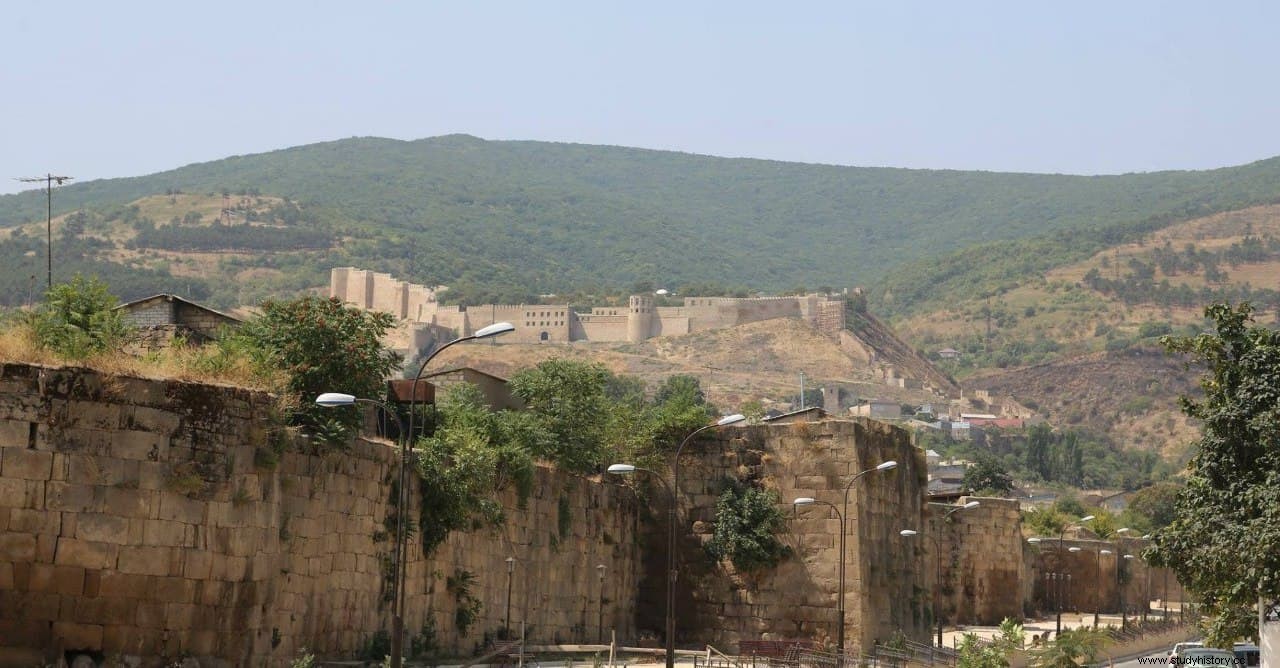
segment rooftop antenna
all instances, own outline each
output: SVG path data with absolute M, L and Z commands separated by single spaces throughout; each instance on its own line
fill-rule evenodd
M 49 173 L 40 177 L 19 177 L 18 181 L 26 183 L 37 183 L 42 181 L 46 183 L 47 205 L 47 270 L 48 288 L 52 289 L 52 248 L 51 217 L 52 187 L 55 181 L 59 185 L 74 178 L 69 176 L 58 176 Z

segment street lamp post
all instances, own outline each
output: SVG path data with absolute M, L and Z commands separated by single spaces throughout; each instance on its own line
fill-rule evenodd
M 398 476 L 397 502 L 396 567 L 393 580 L 393 630 L 391 640 L 391 668 L 401 668 L 403 664 L 404 608 L 405 574 L 407 558 L 405 519 L 407 507 L 406 472 L 410 442 L 413 435 L 417 388 L 428 363 L 442 351 L 458 343 L 497 336 L 515 330 L 514 326 L 506 322 L 499 322 L 480 329 L 473 334 L 455 339 L 435 350 L 422 362 L 411 386 L 408 425 L 400 440 L 401 449 Z M 324 393 L 315 401 L 322 406 L 349 406 L 358 401 L 373 403 L 382 407 L 385 412 L 391 412 L 385 405 L 366 399 L 359 399 L 351 395 L 336 393 Z
M 933 612 L 936 625 L 936 642 L 938 647 L 943 647 L 943 622 L 938 601 L 942 592 L 941 566 L 942 557 L 939 537 L 929 534 L 935 545 L 935 563 L 936 567 L 935 588 L 933 599 Z M 980 506 L 980 501 L 974 500 L 949 510 L 943 515 L 943 523 L 950 522 L 950 516 L 958 512 Z M 904 529 L 899 532 L 901 536 L 910 537 L 918 535 L 917 531 L 909 529 Z
M 1122 622 L 1121 631 L 1127 630 L 1127 613 L 1124 586 L 1121 580 L 1121 573 L 1120 571 L 1121 559 L 1117 559 L 1117 587 L 1119 594 L 1119 599 L 1122 616 Z M 1135 556 L 1131 554 L 1125 554 L 1121 556 L 1123 560 L 1133 560 Z
M 598 573 L 599 591 L 598 614 L 598 643 L 603 645 L 604 639 L 603 626 L 604 608 L 605 564 L 598 564 L 596 567 Z
M 891 470 L 897 466 L 897 461 L 889 460 L 869 469 L 860 472 L 854 476 L 844 488 L 843 513 L 832 504 L 809 497 L 796 498 L 793 502 L 793 506 L 811 505 L 815 503 L 822 503 L 830 506 L 835 509 L 840 520 L 841 530 L 839 545 L 840 556 L 839 577 L 837 648 L 838 653 L 837 666 L 843 666 L 845 656 L 845 585 L 846 523 L 848 516 L 848 502 L 850 489 L 858 479 L 871 472 Z
M 1057 543 L 1056 553 L 1061 555 L 1061 547 L 1067 530 L 1094 519 L 1095 515 L 1086 515 L 1078 520 L 1064 524 L 1060 531 L 1059 535 L 1056 539 Z M 1056 608 L 1056 622 L 1055 637 L 1061 636 L 1061 622 L 1062 602 L 1060 596 Z M 1028 543 L 1034 544 L 1038 544 L 1047 539 L 1038 537 L 1033 537 L 1028 539 Z M 1065 574 L 1069 594 L 1070 574 Z M 1072 548 L 1072 552 L 1079 551 L 1079 548 Z
M 505 559 L 507 567 L 507 582 L 506 605 L 503 628 L 504 639 L 510 638 L 511 633 L 510 620 L 512 593 L 512 587 L 515 558 L 510 556 Z
M 676 493 L 679 488 L 680 476 L 680 455 L 684 447 L 701 432 L 712 429 L 737 423 L 746 420 L 745 415 L 733 414 L 721 418 L 712 424 L 701 427 L 690 433 L 677 447 L 673 460 L 673 485 L 669 487 L 663 478 L 652 471 L 627 464 L 615 464 L 608 467 L 608 472 L 621 475 L 633 473 L 638 470 L 646 472 L 661 480 L 668 490 L 671 500 L 668 515 L 668 565 L 666 595 L 666 668 L 674 668 L 675 660 L 674 648 L 675 622 L 674 614 L 675 584 L 678 574 L 676 562 L 676 513 L 678 501 Z

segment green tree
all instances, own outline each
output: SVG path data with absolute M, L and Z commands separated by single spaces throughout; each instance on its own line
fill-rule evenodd
M 1009 658 L 1012 653 L 1022 648 L 1025 637 L 1023 626 L 1012 619 L 1006 618 L 1000 624 L 999 633 L 992 638 L 990 642 L 984 642 L 975 633 L 965 633 L 957 650 L 956 668 L 1007 668 L 1010 664 Z
M 993 495 L 1004 495 L 1013 492 L 1013 481 L 1005 468 L 996 458 L 989 456 L 981 456 L 974 464 L 966 469 L 962 484 L 964 490 L 968 493 L 984 492 Z
M 1031 665 L 1037 668 L 1076 668 L 1093 662 L 1105 646 L 1110 642 L 1110 638 L 1104 631 L 1085 627 L 1074 629 L 1065 629 L 1052 641 L 1043 647 L 1032 651 Z
M 788 549 L 776 536 L 786 527 L 786 519 L 780 507 L 778 493 L 728 478 L 717 502 L 713 536 L 707 545 L 707 551 L 719 560 L 728 560 L 740 571 L 750 571 L 774 567 L 787 553 Z
M 1144 526 L 1139 527 L 1143 532 L 1165 527 L 1175 519 L 1175 505 L 1178 493 L 1182 488 L 1181 484 L 1174 482 L 1160 482 L 1140 489 L 1133 493 L 1126 508 L 1127 513 L 1139 519 Z
M 1025 462 L 1026 469 L 1044 480 L 1050 480 L 1053 474 L 1051 463 L 1050 454 L 1054 439 L 1051 428 L 1046 424 L 1042 423 L 1034 426 L 1028 432 Z
M 30 316 L 29 323 L 37 345 L 55 352 L 68 359 L 83 359 L 96 354 L 119 349 L 124 341 L 127 330 L 119 311 L 115 310 L 117 300 L 109 291 L 107 285 L 96 278 L 88 279 L 76 274 L 71 282 L 55 285 L 46 294 L 44 303 Z
M 523 400 L 537 427 L 533 432 L 537 437 L 531 444 L 535 455 L 555 462 L 567 470 L 578 472 L 595 472 L 603 462 L 608 451 L 605 442 L 609 422 L 615 407 L 605 392 L 612 374 L 600 364 L 562 359 L 551 359 L 519 372 L 510 379 L 509 386 L 514 394 Z
M 360 423 L 360 411 L 324 409 L 313 404 L 315 397 L 324 392 L 344 392 L 358 397 L 371 398 L 383 393 L 383 382 L 402 360 L 400 355 L 383 347 L 381 338 L 395 322 L 390 314 L 353 308 L 336 299 L 307 296 L 287 301 L 267 301 L 262 304 L 263 313 L 244 324 L 236 334 L 251 344 L 257 364 L 284 372 L 288 375 L 287 390 L 297 398 L 296 416 L 301 424 L 328 431 L 337 425 L 335 437 L 342 437 Z
M 1202 435 L 1188 467 L 1186 486 L 1177 496 L 1172 523 L 1155 534 L 1155 544 L 1146 554 L 1155 565 L 1171 567 L 1185 586 L 1199 597 L 1210 620 L 1205 631 L 1209 645 L 1226 646 L 1240 636 L 1257 637 L 1256 617 L 1246 613 L 1260 598 L 1280 598 L 1280 479 L 1280 332 L 1253 323 L 1253 306 L 1246 304 L 1215 303 L 1206 308 L 1206 316 L 1214 324 L 1214 332 L 1191 337 L 1165 337 L 1161 341 L 1170 352 L 1186 354 L 1205 368 L 1200 384 L 1204 398 L 1181 397 L 1183 412 L 1202 423 Z

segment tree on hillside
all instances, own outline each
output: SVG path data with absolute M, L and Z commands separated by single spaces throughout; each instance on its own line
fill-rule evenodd
M 1175 502 L 1182 485 L 1175 482 L 1161 482 L 1140 489 L 1133 493 L 1127 505 L 1125 513 L 1126 519 L 1133 518 L 1131 525 L 1137 523 L 1143 526 L 1133 527 L 1145 532 L 1165 527 L 1175 519 Z
M 1210 620 L 1205 631 L 1209 645 L 1226 646 L 1239 636 L 1257 637 L 1256 616 L 1251 612 L 1259 597 L 1272 600 L 1280 596 L 1280 475 L 1280 331 L 1254 324 L 1251 304 L 1245 304 L 1216 303 L 1206 308 L 1206 315 L 1214 324 L 1214 332 L 1191 337 L 1164 337 L 1162 342 L 1170 352 L 1185 354 L 1206 367 L 1201 382 L 1204 398 L 1181 397 L 1183 412 L 1201 421 L 1203 435 L 1188 466 L 1187 486 L 1177 495 L 1172 523 L 1155 534 L 1155 544 L 1146 554 L 1155 565 L 1172 567 L 1181 582 L 1202 601 Z
M 1013 480 L 1001 463 L 992 456 L 983 456 L 973 465 L 966 469 L 962 484 L 966 493 L 978 493 L 995 496 L 1006 495 L 1013 491 Z
M 577 472 L 595 472 L 604 461 L 607 426 L 613 407 L 606 393 L 611 373 L 600 364 L 561 359 L 551 359 L 517 373 L 508 382 L 513 393 L 522 399 L 545 437 L 532 444 L 535 455 L 556 462 L 567 469 Z

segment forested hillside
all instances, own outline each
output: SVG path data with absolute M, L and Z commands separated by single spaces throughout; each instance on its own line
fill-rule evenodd
M 94 181 L 62 187 L 55 195 L 55 212 L 103 217 L 139 199 L 176 193 L 282 198 L 301 213 L 268 229 L 196 231 L 198 221 L 183 232 L 166 229 L 168 220 L 135 213 L 133 241 L 131 258 L 68 230 L 60 271 L 97 271 L 124 278 L 130 267 L 147 267 L 155 290 L 181 288 L 209 296 L 222 305 L 250 296 L 322 285 L 327 266 L 348 264 L 384 270 L 417 282 L 451 284 L 454 299 L 524 301 L 543 293 L 619 289 L 645 283 L 670 288 L 782 290 L 878 283 L 887 272 L 913 265 L 874 294 L 872 309 L 902 312 L 943 298 L 954 289 L 990 285 L 1087 256 L 1105 244 L 1194 215 L 1280 199 L 1280 159 L 1203 172 L 1171 172 L 1099 177 L 841 167 L 713 157 L 616 147 L 482 140 L 465 135 L 412 141 L 357 138 L 210 162 L 143 177 Z M 44 218 L 43 191 L 0 197 L 0 229 L 30 224 L 26 234 L 0 240 L 0 258 L 13 260 L 4 293 L 9 304 L 28 289 L 44 244 L 34 225 Z M 163 286 L 172 270 L 159 262 L 138 263 L 149 251 L 224 253 Z M 994 253 L 990 247 L 955 257 L 953 251 L 994 242 L 1013 252 Z M 239 253 L 252 248 L 295 253 Z

